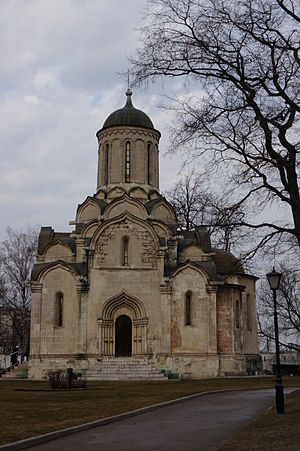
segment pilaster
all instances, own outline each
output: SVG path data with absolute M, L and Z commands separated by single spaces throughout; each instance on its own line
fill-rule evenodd
M 40 354 L 41 327 L 42 307 L 42 284 L 37 282 L 32 281 L 30 284 L 32 296 L 31 315 L 30 350 L 30 356 L 39 356 Z
M 208 307 L 209 311 L 208 312 L 209 327 L 208 328 L 208 350 L 207 348 L 208 353 L 217 353 L 217 316 L 216 311 L 217 299 L 218 285 L 211 284 L 206 286 L 206 292 L 209 298 Z

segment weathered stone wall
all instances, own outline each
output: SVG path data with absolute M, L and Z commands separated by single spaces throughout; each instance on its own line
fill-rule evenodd
M 51 271 L 44 277 L 41 301 L 41 322 L 40 355 L 55 354 L 72 354 L 77 352 L 76 346 L 77 340 L 77 330 L 78 304 L 76 288 L 76 283 L 73 275 L 64 269 L 59 268 Z M 63 295 L 63 311 L 62 326 L 57 325 L 55 317 L 55 309 L 56 295 L 59 290 Z
M 241 345 L 240 352 L 247 354 L 259 354 L 257 321 L 256 302 L 256 290 L 255 286 L 256 278 L 248 275 L 233 275 L 228 278 L 228 282 L 238 284 L 245 288 L 241 291 L 240 304 L 240 327 L 238 332 Z M 234 315 L 236 315 L 236 309 L 235 307 Z M 236 294 L 235 301 L 238 297 Z
M 109 190 L 115 185 L 121 186 L 126 189 L 131 187 L 132 183 L 142 187 L 148 191 L 154 187 L 159 189 L 158 178 L 159 171 L 158 164 L 158 144 L 160 135 L 157 131 L 141 129 L 127 126 L 119 128 L 115 127 L 109 130 L 103 130 L 98 136 L 99 144 L 98 159 L 99 157 L 98 170 L 98 179 L 97 190 L 104 189 Z M 125 183 L 125 148 L 127 140 L 130 144 L 130 183 Z M 106 153 L 108 144 L 108 169 L 107 166 L 107 160 Z M 148 144 L 150 143 L 149 154 L 148 153 Z
M 32 301 L 31 332 L 31 353 L 33 373 L 29 375 L 33 377 L 36 371 L 34 368 L 35 359 L 44 359 L 45 365 L 49 358 L 59 356 L 64 359 L 74 356 L 77 352 L 78 332 L 78 294 L 76 288 L 76 282 L 73 274 L 72 274 L 64 268 L 58 266 L 47 272 L 40 282 L 32 285 L 33 294 Z M 58 292 L 63 295 L 63 306 L 62 325 L 58 324 L 57 319 L 57 307 L 56 305 Z
M 192 352 L 204 353 L 209 351 L 210 336 L 216 335 L 216 328 L 215 319 L 211 321 L 210 314 L 210 298 L 206 291 L 206 279 L 202 273 L 191 267 L 186 267 L 176 274 L 172 282 L 172 299 L 171 322 L 171 348 L 173 353 Z M 190 293 L 191 305 L 191 324 L 185 325 L 186 319 L 185 305 L 187 293 Z
M 233 351 L 234 329 L 234 324 L 232 300 L 232 290 L 227 288 L 227 290 L 222 287 L 219 287 L 218 295 L 217 300 L 217 347 L 218 353 L 227 354 L 231 354 Z
M 216 377 L 219 375 L 219 360 L 217 354 L 197 353 L 188 354 L 184 353 L 178 354 L 171 356 L 159 356 L 158 363 L 161 369 L 166 369 L 170 370 L 174 373 L 176 373 L 183 379 L 194 379 Z
M 95 197 L 88 197 L 77 211 L 76 226 L 83 233 L 73 233 L 76 245 L 76 256 L 71 248 L 60 243 L 53 243 L 39 258 L 39 262 L 51 262 L 49 268 L 40 274 L 32 284 L 32 309 L 30 377 L 38 378 L 46 376 L 49 370 L 72 367 L 77 370 L 97 367 L 97 359 L 115 356 L 115 330 L 117 318 L 121 315 L 129 316 L 132 327 L 132 355 L 152 359 L 157 367 L 178 373 L 184 378 L 212 377 L 229 374 L 244 374 L 246 370 L 246 356 L 257 356 L 258 350 L 255 293 L 255 278 L 244 275 L 230 275 L 226 281 L 215 274 L 212 254 L 194 243 L 183 249 L 178 262 L 178 242 L 181 238 L 175 232 L 176 216 L 172 207 L 159 194 L 158 131 L 127 126 L 105 129 L 98 133 L 99 151 L 97 192 Z M 57 293 L 63 294 L 63 316 L 61 325 L 57 323 Z M 126 143 L 130 142 L 130 180 L 126 181 Z M 187 313 L 187 294 L 190 302 L 189 319 Z M 88 275 L 82 270 L 88 266 Z
M 149 229 L 144 227 L 137 222 L 125 218 L 117 222 L 111 224 L 105 228 L 98 238 L 95 246 L 94 261 L 94 266 L 100 267 L 124 267 L 123 256 L 124 240 L 126 239 L 128 243 L 128 258 L 130 267 L 141 268 L 147 267 L 150 268 L 156 268 L 157 253 L 156 244 L 152 235 L 150 234 Z

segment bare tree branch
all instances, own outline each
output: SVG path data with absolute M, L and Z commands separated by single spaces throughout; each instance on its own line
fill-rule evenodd
M 31 296 L 30 287 L 28 283 L 35 258 L 37 245 L 37 234 L 35 230 L 28 228 L 23 231 L 17 231 L 11 228 L 7 228 L 7 238 L 0 245 L 0 348 L 6 352 L 11 352 L 17 344 L 20 348 L 21 352 L 25 353 L 28 345 L 29 335 Z
M 280 220 L 244 221 L 253 228 L 265 229 L 269 237 L 272 227 L 276 233 L 294 237 L 300 246 L 299 140 L 300 110 L 300 61 L 299 57 L 300 41 L 300 3 L 292 0 L 238 0 L 234 2 L 227 0 L 152 0 L 148 16 L 149 24 L 141 30 L 143 44 L 132 61 L 136 84 L 158 77 L 188 77 L 193 87 L 198 87 L 199 98 L 194 95 L 176 100 L 173 107 L 177 112 L 177 122 L 173 128 L 172 145 L 173 149 L 184 148 L 193 159 L 203 154 L 208 155 L 212 163 L 223 167 L 224 183 L 232 183 L 239 191 L 240 199 L 235 199 L 236 203 L 265 203 L 266 208 L 270 203 L 280 209 L 284 205 L 289 213 L 284 225 Z

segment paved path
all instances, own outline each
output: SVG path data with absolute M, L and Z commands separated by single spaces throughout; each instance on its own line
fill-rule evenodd
M 269 407 L 274 403 L 274 389 L 263 389 L 259 390 L 227 392 L 214 394 L 210 394 L 145 413 L 137 416 L 94 428 L 29 448 L 33 451 L 55 451 L 78 451 L 137 451 L 158 450 L 207 451 L 212 450 L 226 438 L 239 429 Z M 292 389 L 285 389 L 285 394 L 289 393 Z

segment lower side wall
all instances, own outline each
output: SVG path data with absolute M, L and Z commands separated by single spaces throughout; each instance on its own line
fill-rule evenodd
M 157 362 L 161 369 L 171 370 L 173 373 L 177 373 L 183 379 L 190 379 L 203 378 L 216 377 L 219 375 L 218 366 L 219 368 L 218 360 L 218 356 L 216 355 L 199 354 L 195 355 L 183 355 L 185 354 L 178 355 L 162 355 L 158 356 Z
M 69 357 L 63 357 L 57 356 L 41 358 L 30 358 L 29 362 L 28 371 L 28 378 L 32 380 L 43 380 L 48 379 L 48 374 L 50 371 L 61 370 L 67 370 L 67 368 L 72 368 L 76 372 L 83 372 L 90 368 L 92 361 L 95 365 L 96 361 L 96 358 L 92 359 L 81 359 L 74 355 Z
M 174 354 L 170 355 L 164 354 L 160 354 L 150 360 L 158 369 L 167 370 L 178 374 L 183 379 L 194 379 L 229 376 L 241 376 L 260 373 L 260 355 L 251 355 L 251 372 L 249 372 L 249 356 L 243 355 L 224 354 L 220 355 L 212 354 L 194 354 L 190 355 L 180 354 Z M 38 358 L 31 357 L 29 361 L 29 378 L 36 380 L 47 379 L 49 371 L 59 370 L 65 370 L 70 367 L 76 372 L 84 372 L 89 369 L 97 369 L 98 365 L 97 356 L 91 356 L 84 358 L 75 354 L 74 356 L 57 356 Z M 257 366 L 254 365 L 257 361 Z
M 172 355 L 162 355 L 158 356 L 157 362 L 162 369 L 168 369 L 175 373 L 178 373 L 182 379 L 193 379 L 217 377 L 254 375 L 261 374 L 260 355 L 253 355 L 249 356 L 242 354 L 194 354 L 190 355 L 182 354 L 174 354 Z

